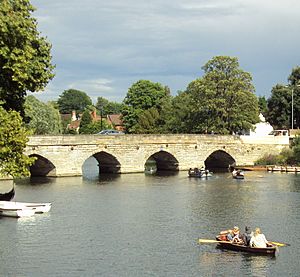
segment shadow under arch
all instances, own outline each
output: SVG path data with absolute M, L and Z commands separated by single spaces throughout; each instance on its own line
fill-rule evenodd
M 215 170 L 219 170 L 223 171 L 224 170 L 228 170 L 229 167 L 235 167 L 236 163 L 235 159 L 229 154 L 226 152 L 222 150 L 219 150 L 215 151 L 208 156 L 204 163 L 206 168 L 210 169 L 210 170 L 214 169 Z
M 31 154 L 33 155 L 29 155 L 29 157 L 36 157 L 36 158 L 35 162 L 31 165 L 29 169 L 30 171 L 31 177 L 44 177 L 46 176 L 51 177 L 55 177 L 56 175 L 56 169 L 53 163 L 46 158 L 40 155 L 36 154 Z
M 117 158 L 106 152 L 102 151 L 93 155 L 93 156 L 96 160 L 98 164 L 98 169 L 99 175 L 105 173 L 113 174 L 117 174 L 120 173 L 121 169 L 121 165 Z
M 165 151 L 160 151 L 151 155 L 147 160 L 145 164 L 145 169 L 147 166 L 147 164 L 151 163 L 155 163 L 156 169 L 157 172 L 162 171 L 178 171 L 179 169 L 179 164 L 177 159 L 171 154 Z

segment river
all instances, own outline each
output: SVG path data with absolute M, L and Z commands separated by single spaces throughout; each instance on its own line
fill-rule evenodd
M 0 276 L 42 276 L 188 276 L 299 276 L 299 261 L 300 255 L 297 243 L 300 238 L 300 176 L 295 174 L 258 172 L 246 172 L 245 180 L 235 180 L 227 173 L 214 174 L 212 178 L 207 180 L 188 178 L 186 171 L 174 174 L 160 175 L 128 174 L 97 177 L 87 174 L 83 177 L 51 178 L 38 178 L 22 180 L 16 183 L 16 201 L 52 202 L 52 210 L 48 213 L 20 219 L 0 217 Z M 217 249 L 215 244 L 198 244 L 198 238 L 213 239 L 218 231 L 238 225 L 243 230 L 246 224 L 254 228 L 259 226 L 269 240 L 287 243 L 291 246 L 280 247 L 277 257 L 260 256 Z M 4 181 L 0 183 L 1 192 L 9 190 Z

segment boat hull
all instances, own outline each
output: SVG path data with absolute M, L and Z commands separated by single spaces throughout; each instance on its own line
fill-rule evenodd
M 34 203 L 20 202 L 4 201 L 0 201 L 0 215 L 4 216 L 17 217 L 33 216 L 35 213 L 45 213 L 50 211 L 51 207 L 51 203 Z
M 219 241 L 217 246 L 220 248 L 234 251 L 245 252 L 261 255 L 275 255 L 277 250 L 277 248 L 276 246 L 272 246 L 263 248 L 251 247 L 249 246 L 232 243 L 228 241 L 223 241 L 221 240 L 217 237 L 216 239 Z

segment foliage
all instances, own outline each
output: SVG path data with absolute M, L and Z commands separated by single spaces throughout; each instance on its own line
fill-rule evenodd
M 168 88 L 163 86 L 159 83 L 154 83 L 150 81 L 146 80 L 139 80 L 130 87 L 124 100 L 124 106 L 122 112 L 123 116 L 123 120 L 127 133 L 135 133 L 139 129 L 143 129 L 143 126 L 138 126 L 139 117 L 147 110 L 152 108 L 157 110 L 160 115 L 163 108 L 163 103 L 164 99 L 170 97 L 170 92 Z M 150 131 L 153 132 L 154 130 Z
M 186 122 L 189 129 L 187 131 L 193 133 L 207 133 L 216 132 L 222 134 L 240 133 L 245 130 L 253 129 L 253 125 L 259 121 L 258 101 L 254 93 L 254 88 L 252 84 L 252 78 L 250 74 L 240 69 L 237 58 L 225 56 L 216 56 L 209 61 L 201 68 L 206 72 L 204 76 L 191 82 L 186 89 L 186 93 L 190 95 L 190 105 Z
M 7 110 L 12 109 L 20 112 L 21 116 L 24 117 L 24 106 L 26 91 L 36 92 L 44 89 L 47 84 L 54 76 L 53 71 L 54 67 L 51 63 L 51 57 L 50 52 L 51 48 L 51 44 L 47 42 L 45 38 L 41 36 L 37 29 L 37 24 L 36 19 L 31 16 L 34 9 L 29 0 L 2 0 L 0 7 L 0 95 L 0 99 L 4 101 L 3 107 Z
M 300 165 L 300 136 L 296 136 L 293 140 L 293 142 L 291 146 L 291 148 L 286 148 L 281 151 L 280 154 L 276 155 L 272 154 L 268 154 L 261 158 L 254 163 L 257 165 Z
M 52 104 L 46 104 L 40 101 L 35 97 L 31 95 L 26 97 L 25 104 L 25 114 L 30 120 L 28 124 L 26 124 L 29 129 L 32 130 L 35 135 L 54 134 L 58 134 L 62 133 L 62 124 L 59 112 L 58 110 L 54 108 Z
M 102 97 L 98 97 L 96 105 L 96 107 L 99 112 L 100 115 L 101 113 L 103 117 L 104 116 L 111 114 L 120 114 L 122 111 L 123 106 L 122 103 L 112 102 Z
M 92 107 L 88 108 L 83 112 L 80 123 L 79 133 L 82 134 L 95 134 L 101 131 L 101 126 L 103 130 L 104 129 L 111 129 L 112 127 L 111 125 L 107 123 L 107 121 L 102 119 L 102 124 L 100 120 L 96 121 L 92 119 L 91 112 L 91 108 Z
M 65 90 L 59 97 L 57 104 L 58 104 L 60 113 L 64 114 L 68 113 L 72 113 L 73 109 L 74 111 L 75 109 L 76 113 L 82 113 L 88 106 L 92 105 L 92 101 L 91 99 L 85 92 L 74 89 L 68 89 L 70 90 Z
M 268 113 L 267 98 L 266 100 L 265 96 L 260 97 L 262 96 L 258 97 L 258 101 L 259 111 L 263 116 L 266 116 L 267 112 Z
M 266 116 L 267 121 L 277 129 L 287 129 L 291 128 L 292 122 L 292 107 L 293 109 L 294 121 L 293 128 L 299 128 L 300 126 L 300 67 L 295 67 L 288 78 L 289 83 L 288 85 L 278 84 L 272 88 L 271 97 L 267 100 L 268 112 Z M 293 108 L 292 105 L 292 98 L 293 100 Z
M 26 129 L 22 124 L 22 119 L 18 112 L 10 110 L 11 111 L 6 111 L 1 105 L 0 107 L 0 169 L 0 175 L 10 175 L 14 178 L 22 177 L 23 176 L 27 176 L 30 174 L 28 169 L 30 165 L 34 162 L 34 158 L 30 158 L 23 154 L 26 144 L 28 140 L 27 135 L 30 135 Z
M 178 95 L 171 99 L 171 105 L 164 114 L 166 115 L 166 126 L 168 131 L 174 133 L 189 133 L 192 128 L 193 127 L 188 124 L 191 124 L 192 120 L 191 121 L 192 113 L 191 115 L 192 100 L 191 95 L 185 92 L 179 92 Z
M 79 133 L 88 134 L 90 133 L 89 125 L 93 122 L 92 121 L 91 113 L 87 108 L 83 113 L 81 118 L 80 125 Z
M 277 84 L 276 86 L 272 88 L 271 96 L 268 100 L 267 102 L 268 108 L 266 119 L 275 129 L 288 129 L 291 125 L 291 90 L 285 86 L 283 85 Z

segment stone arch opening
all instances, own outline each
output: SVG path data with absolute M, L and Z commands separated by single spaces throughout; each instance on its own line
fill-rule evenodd
M 155 168 L 156 171 L 178 171 L 179 169 L 179 164 L 177 159 L 171 154 L 165 151 L 160 151 L 150 156 L 147 160 L 145 164 L 145 172 L 149 167 L 149 165 Z
M 35 162 L 31 165 L 29 169 L 30 171 L 31 177 L 46 177 L 44 176 L 55 177 L 56 175 L 56 169 L 53 163 L 46 158 L 37 154 L 33 154 L 29 156 L 32 157 L 36 157 L 36 158 Z
M 121 167 L 121 165 L 117 159 L 117 158 L 110 154 L 103 151 L 102 151 L 95 154 L 94 154 L 85 161 L 82 167 L 83 169 L 82 168 L 83 175 L 96 175 L 107 174 L 107 173 L 111 174 L 115 174 L 120 173 Z
M 235 160 L 231 155 L 226 152 L 222 150 L 217 150 L 210 154 L 205 161 L 205 167 L 210 169 L 211 171 L 212 169 L 219 170 L 228 170 L 228 168 L 236 165 L 236 161 Z

